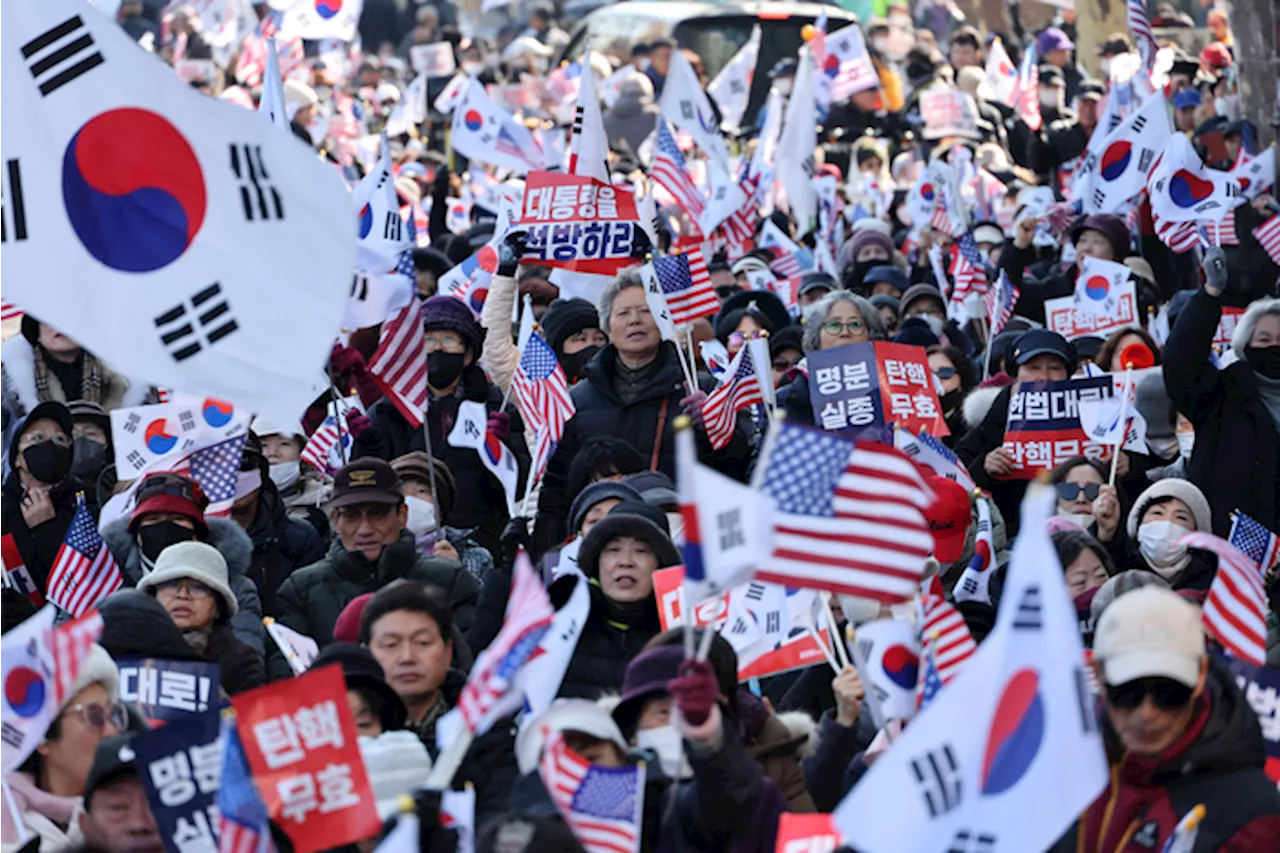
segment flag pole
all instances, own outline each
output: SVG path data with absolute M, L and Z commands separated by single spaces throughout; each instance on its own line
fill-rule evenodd
M 347 463 L 347 457 L 343 435 L 343 417 L 339 409 L 338 401 L 340 397 L 336 384 L 331 376 L 330 383 L 330 390 L 331 398 L 329 405 L 332 409 L 336 425 L 338 429 L 338 442 L 340 461 L 344 467 Z
M 873 721 L 878 730 L 882 730 L 891 744 L 895 739 L 889 728 L 880 700 L 875 690 L 866 690 L 865 697 L 872 715 Z M 869 684 L 874 683 L 870 680 L 866 662 L 856 638 L 856 634 L 851 633 L 852 642 L 847 645 L 853 663 L 864 683 Z
M 1120 440 L 1115 446 L 1112 456 L 1109 478 L 1109 485 L 1114 486 L 1116 479 L 1118 467 L 1118 458 L 1127 437 L 1129 398 L 1132 388 L 1132 377 L 1134 366 L 1132 361 L 1126 362 L 1125 381 L 1122 391 L 1122 397 L 1120 413 L 1120 427 L 1122 431 Z
M 276 620 L 272 617 L 265 617 L 261 620 L 268 633 L 289 664 L 294 675 L 299 675 L 306 671 L 306 667 L 302 663 L 300 658 L 296 651 L 277 631 Z
M 984 360 L 983 378 L 984 380 L 990 377 L 990 370 L 991 354 L 993 347 L 994 331 L 994 318 L 988 317 L 986 340 L 987 345 Z M 995 286 L 996 289 L 994 303 L 996 310 L 1002 310 L 1002 297 L 1001 293 L 1003 276 L 997 276 Z M 988 312 L 984 311 L 984 315 Z
M 852 664 L 845 641 L 836 621 L 830 603 L 830 596 L 820 593 L 829 629 L 834 639 L 837 650 L 837 657 L 844 667 Z
M 30 837 L 17 806 L 16 801 L 10 787 L 7 774 L 3 774 L 0 778 L 0 784 L 3 788 L 3 796 L 5 803 L 19 836 L 20 844 L 25 845 L 29 842 Z
M 443 519 L 439 513 L 438 493 L 437 488 L 435 466 L 435 459 L 429 425 L 430 389 L 428 387 L 428 402 L 423 414 L 423 421 L 422 430 L 424 438 L 424 444 L 429 461 L 428 470 L 430 488 L 433 502 L 437 510 L 437 529 L 443 528 Z

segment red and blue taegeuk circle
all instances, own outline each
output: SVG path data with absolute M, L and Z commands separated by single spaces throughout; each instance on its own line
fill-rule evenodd
M 920 193 L 922 198 L 926 201 L 932 202 L 935 197 L 934 189 L 931 183 L 926 182 L 921 185 Z
M 359 212 L 359 235 L 361 240 L 367 238 L 372 228 L 372 216 L 371 209 L 369 204 L 365 204 Z
M 144 430 L 144 440 L 147 448 L 152 454 L 162 455 L 171 451 L 179 440 L 168 432 L 166 419 L 162 418 L 150 422 Z
M 205 220 L 208 194 L 200 164 L 190 143 L 169 121 L 157 113 L 137 108 L 120 108 L 103 112 L 85 122 L 71 139 L 64 152 L 62 174 L 63 201 L 71 226 L 89 254 L 108 267 L 121 272 L 146 273 L 160 269 L 179 259 L 191 245 Z
M 1039 675 L 1034 669 L 1024 668 L 1014 673 L 1005 686 L 992 718 L 981 774 L 981 790 L 984 795 L 1000 794 L 1012 788 L 1025 774 L 1034 760 L 1043 741 L 1045 732 L 1045 715 L 1043 699 L 1039 691 Z
M 202 414 L 206 423 L 215 428 L 220 428 L 227 425 L 231 421 L 234 414 L 234 405 L 224 401 L 208 398 L 202 403 Z
M 826 76 L 833 79 L 837 77 L 840 67 L 840 60 L 833 54 L 827 57 L 825 61 L 823 70 Z
M 1169 180 L 1169 193 L 1174 203 L 1183 208 L 1192 208 L 1213 194 L 1214 186 L 1212 182 L 1204 179 L 1187 170 L 1179 170 Z
M 44 706 L 48 687 L 41 675 L 31 668 L 19 665 L 14 667 L 5 677 L 4 688 L 5 701 L 19 717 L 30 718 L 40 713 Z
M 882 667 L 885 673 L 894 684 L 905 690 L 915 688 L 918 676 L 919 658 L 910 648 L 901 644 L 895 644 L 886 649 L 882 657 Z
M 343 0 L 314 0 L 314 8 L 316 12 L 322 19 L 327 20 L 331 19 L 337 15 L 341 11 L 343 4 Z
M 1085 293 L 1088 298 L 1094 301 L 1100 302 L 1106 299 L 1110 293 L 1111 282 L 1106 276 L 1100 275 L 1094 275 L 1085 281 Z
M 1110 181 L 1115 180 L 1122 176 L 1128 167 L 1132 154 L 1132 145 L 1127 141 L 1122 140 L 1112 143 L 1103 153 L 1099 162 L 1099 171 L 1104 179 Z
M 468 130 L 475 132 L 480 130 L 484 123 L 482 114 L 478 110 L 470 109 L 464 115 L 464 123 Z

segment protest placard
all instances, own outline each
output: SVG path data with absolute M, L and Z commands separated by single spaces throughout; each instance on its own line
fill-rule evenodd
M 934 140 L 952 136 L 960 136 L 976 139 L 980 137 L 977 127 L 978 111 L 974 97 L 964 92 L 947 88 L 937 88 L 923 91 L 919 97 L 920 115 L 924 122 L 924 138 Z
M 850 437 L 865 437 L 890 441 L 888 425 L 896 423 L 916 433 L 925 430 L 937 437 L 951 434 L 941 411 L 925 351 L 922 347 L 882 342 L 866 342 L 811 352 L 808 356 L 810 397 L 816 423 L 826 430 Z
M 1263 738 L 1266 744 L 1266 756 L 1265 771 L 1270 779 L 1280 783 L 1280 668 L 1270 666 L 1256 667 L 1242 660 L 1220 656 L 1221 660 L 1230 668 L 1237 684 L 1250 706 L 1258 716 Z
M 1137 323 L 1137 302 L 1134 285 L 1131 281 L 1117 288 L 1114 311 L 1104 317 L 1079 309 L 1074 295 L 1045 300 L 1046 325 L 1049 329 L 1058 333 L 1069 340 L 1087 336 L 1105 337 L 1117 329 L 1133 326 Z
M 153 727 L 202 714 L 212 707 L 219 707 L 220 667 L 211 663 L 151 658 L 122 658 L 117 661 L 120 683 L 120 697 L 122 701 L 136 704 L 139 710 Z
M 219 816 L 216 797 L 221 783 L 223 756 L 219 708 L 211 707 L 200 713 L 190 714 L 165 726 L 140 733 L 132 742 L 140 777 L 165 848 L 170 853 L 215 853 L 218 849 Z
M 585 176 L 534 171 L 530 173 L 523 199 L 519 224 L 526 232 L 524 261 L 586 273 L 612 275 L 635 262 L 631 258 L 639 228 L 639 218 L 634 194 Z
M 775 849 L 776 853 L 834 853 L 841 845 L 841 834 L 834 824 L 830 814 L 820 813 L 803 814 L 786 812 L 780 815 Z
M 1082 455 L 1094 459 L 1110 458 L 1106 446 L 1089 439 L 1081 426 L 1079 408 L 1080 402 L 1098 400 L 1113 396 L 1113 378 L 1109 375 L 1056 382 L 1020 383 L 1011 395 L 1003 447 L 1013 459 L 1013 471 L 1007 479 L 1034 479 L 1038 472 L 1052 469 L 1070 457 Z
M 450 76 L 456 71 L 457 67 L 452 45 L 447 42 L 440 42 L 432 44 L 413 45 L 410 49 L 410 57 L 411 65 L 414 71 L 429 78 L 437 78 Z

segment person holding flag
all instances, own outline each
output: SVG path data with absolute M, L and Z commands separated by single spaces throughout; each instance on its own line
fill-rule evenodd
M 1040 322 L 1044 321 L 1044 304 L 1046 300 L 1074 294 L 1080 261 L 1088 257 L 1119 263 L 1132 253 L 1129 230 L 1123 219 L 1116 215 L 1099 213 L 1087 216 L 1069 232 L 1075 251 L 1075 262 L 1063 270 L 1058 267 L 1044 277 L 1030 278 L 1025 273 L 1036 257 L 1033 245 L 1037 227 L 1037 217 L 1025 216 L 1017 221 L 1012 245 L 1006 243 L 1001 253 L 999 267 L 1021 294 L 1014 309 L 1019 315 Z

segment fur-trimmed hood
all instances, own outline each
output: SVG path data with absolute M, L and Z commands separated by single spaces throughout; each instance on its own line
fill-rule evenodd
M 35 354 L 33 345 L 20 335 L 16 335 L 0 346 L 0 370 L 3 376 L 3 392 L 7 404 L 13 408 L 16 414 L 24 414 L 30 411 L 40 402 L 35 384 Z M 104 363 L 100 363 L 103 379 L 101 398 L 102 406 L 109 411 L 116 408 L 142 405 L 148 400 L 151 389 L 149 383 L 127 377 L 117 373 Z
M 210 534 L 207 542 L 219 551 L 227 563 L 229 582 L 245 576 L 250 567 L 253 554 L 253 544 L 247 533 L 235 522 L 224 518 L 208 518 Z M 128 530 L 129 518 L 124 518 L 109 523 L 102 531 L 103 538 L 124 574 L 127 585 L 134 586 L 142 579 L 144 572 L 135 538 Z
M 979 425 L 985 419 L 996 399 L 1004 387 L 977 387 L 970 391 L 963 401 L 962 410 L 965 426 L 971 429 Z

